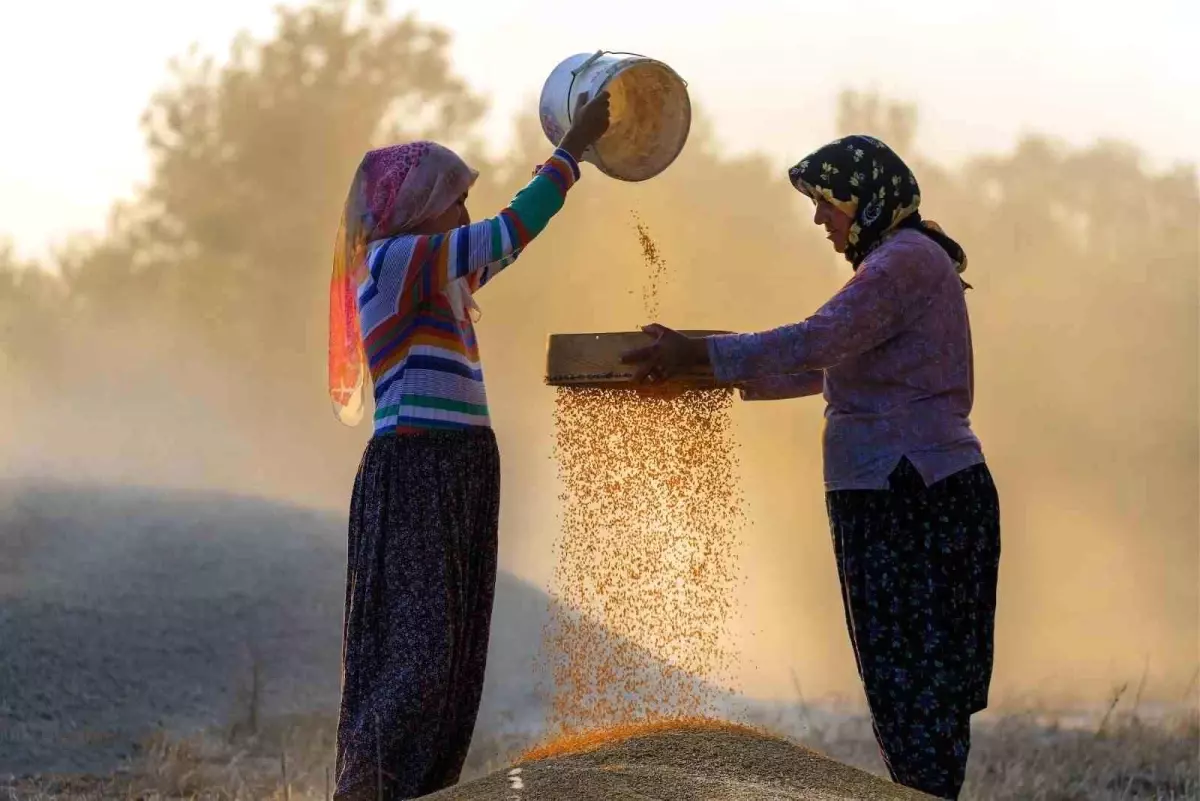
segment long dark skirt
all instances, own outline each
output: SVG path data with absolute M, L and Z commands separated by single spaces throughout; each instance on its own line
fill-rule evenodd
M 434 792 L 457 782 L 467 753 L 482 693 L 497 566 L 497 538 L 500 481 L 497 443 L 491 429 L 374 437 L 367 446 L 356 478 L 350 510 L 341 707 L 337 738 L 336 799 L 406 799 Z
M 849 632 L 881 752 L 893 781 L 942 798 L 957 798 L 964 780 L 970 743 L 970 715 L 986 708 L 993 661 L 993 639 L 1000 546 L 999 499 L 988 468 L 982 464 L 963 470 L 927 488 L 913 465 L 905 458 L 891 476 L 888 491 L 835 491 L 827 493 L 827 504 Z

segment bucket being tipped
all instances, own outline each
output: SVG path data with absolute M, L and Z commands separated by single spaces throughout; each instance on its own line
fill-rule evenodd
M 644 181 L 663 172 L 682 151 L 690 130 L 691 108 L 686 82 L 666 64 L 640 55 L 598 51 L 593 54 L 577 54 L 561 62 L 549 76 L 542 90 L 539 106 L 541 126 L 551 143 L 557 145 L 571 125 L 581 94 L 590 98 L 606 88 L 610 94 L 610 126 L 604 136 L 584 153 L 583 158 L 610 177 L 631 182 Z

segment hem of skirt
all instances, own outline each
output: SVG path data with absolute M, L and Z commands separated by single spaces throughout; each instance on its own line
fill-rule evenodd
M 339 788 L 334 791 L 332 795 L 332 801 L 374 801 L 381 796 L 379 791 L 378 782 L 369 780 L 357 784 L 350 788 L 346 789 Z
M 973 694 L 970 706 L 970 714 L 976 714 L 985 710 L 990 706 L 990 687 L 991 681 L 989 676 L 986 682 L 980 682 L 984 685 Z

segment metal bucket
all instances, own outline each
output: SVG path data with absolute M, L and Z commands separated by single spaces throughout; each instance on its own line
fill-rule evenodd
M 599 51 L 593 54 L 576 54 L 560 63 L 545 81 L 539 104 L 539 115 L 544 134 L 556 146 L 571 125 L 580 96 L 586 92 L 589 99 L 606 88 L 610 94 L 610 125 L 604 136 L 584 153 L 583 158 L 610 177 L 631 182 L 643 181 L 658 175 L 672 163 L 683 149 L 690 130 L 691 108 L 686 82 L 666 64 L 640 55 Z

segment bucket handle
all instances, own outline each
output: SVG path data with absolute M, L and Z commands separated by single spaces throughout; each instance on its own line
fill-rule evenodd
M 635 56 L 641 58 L 648 58 L 642 54 L 623 51 L 611 51 L 597 50 L 582 64 L 571 71 L 572 79 L 567 91 L 567 110 L 568 124 L 573 123 L 571 108 L 571 99 L 573 95 L 574 84 L 579 74 L 584 71 L 600 58 L 605 55 L 626 55 Z M 686 89 L 688 85 L 687 81 L 676 73 Z
M 573 88 L 579 74 L 592 65 L 597 60 L 607 53 L 602 50 L 598 50 L 582 64 L 571 71 L 572 78 L 567 93 L 567 114 L 568 124 L 573 124 L 573 115 L 571 111 L 571 102 L 573 95 Z

